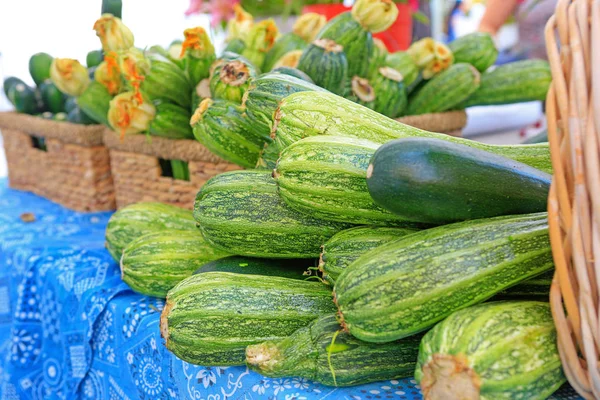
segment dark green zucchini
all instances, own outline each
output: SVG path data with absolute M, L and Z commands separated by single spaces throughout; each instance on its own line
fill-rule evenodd
M 65 107 L 66 96 L 54 85 L 50 79 L 48 79 L 40 84 L 39 88 L 43 104 L 44 104 L 44 109 L 49 111 L 53 113 L 59 113 L 65 111 Z
M 8 99 L 8 93 L 9 89 L 17 84 L 21 84 L 26 85 L 26 83 L 20 79 L 16 77 L 12 76 L 8 76 L 10 77 L 5 78 L 3 82 L 3 90 Z
M 209 262 L 203 265 L 194 272 L 194 274 L 209 272 L 229 272 L 241 274 L 246 274 L 272 276 L 276 276 L 288 278 L 305 280 L 308 276 L 307 272 L 309 268 L 314 267 L 315 261 L 310 259 L 267 259 L 239 256 L 230 256 Z
M 32 88 L 23 83 L 17 83 L 10 86 L 7 91 L 7 96 L 18 113 L 35 114 L 42 110 L 42 105 L 40 100 L 36 94 L 36 91 Z
M 35 54 L 30 57 L 29 62 L 29 70 L 30 74 L 34 81 L 37 86 L 41 85 L 45 81 L 50 78 L 50 68 L 54 59 L 52 56 L 46 53 L 41 52 Z
M 300 377 L 326 385 L 340 387 L 364 384 L 382 380 L 387 380 L 410 376 L 414 373 L 421 336 L 415 336 L 387 344 L 374 344 L 361 341 L 344 332 L 337 321 L 335 314 L 329 314 L 314 321 L 308 326 L 299 329 L 283 340 L 266 342 L 250 345 L 246 349 L 246 362 L 251 369 L 271 378 Z
M 547 207 L 547 200 L 551 179 L 551 175 L 516 161 L 482 150 L 438 139 L 422 138 L 406 138 L 388 142 L 379 148 L 372 157 L 367 174 L 367 185 L 372 198 L 376 204 L 408 220 L 432 224 L 442 224 L 465 220 L 484 218 L 502 215 L 521 214 L 544 211 Z
M 327 39 L 317 39 L 305 49 L 298 63 L 298 69 L 306 73 L 317 85 L 326 89 L 338 95 L 342 96 L 348 91 L 348 62 L 342 46 L 338 44 L 333 40 Z
M 90 118 L 99 123 L 109 126 L 108 117 L 108 112 L 110 107 L 110 103 L 113 98 L 104 86 L 98 82 L 92 81 L 88 87 L 85 90 L 82 95 L 77 98 L 77 103 L 80 109 Z
M 370 79 L 370 83 L 373 88 L 375 95 L 373 109 L 378 112 L 391 118 L 395 118 L 399 117 L 407 106 L 408 98 L 407 93 L 402 74 L 398 71 L 390 67 L 382 67 L 377 69 Z

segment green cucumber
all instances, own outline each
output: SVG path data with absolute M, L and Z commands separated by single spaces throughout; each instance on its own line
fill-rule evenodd
M 255 130 L 242 107 L 238 104 L 225 100 L 218 99 L 214 100 L 206 98 L 201 102 L 191 121 L 194 137 L 213 153 L 227 161 L 246 168 L 251 168 L 256 165 L 262 146 L 263 141 L 260 135 L 255 134 Z
M 194 275 L 181 282 L 168 293 L 166 304 L 161 315 L 161 333 L 166 342 L 166 347 L 178 357 L 186 362 L 207 366 L 220 366 L 243 365 L 245 360 L 245 349 L 248 345 L 265 341 L 282 339 L 322 315 L 331 313 L 336 309 L 331 299 L 331 292 L 323 284 L 273 276 L 238 274 L 226 272 L 207 272 Z
M 34 81 L 36 85 L 41 85 L 45 80 L 50 79 L 50 68 L 54 58 L 46 53 L 41 52 L 35 54 L 30 57 L 29 62 L 29 70 L 30 74 Z
M 298 35 L 292 32 L 289 32 L 279 37 L 275 42 L 273 46 L 266 54 L 264 62 L 261 69 L 262 71 L 267 72 L 271 71 L 278 60 L 290 51 L 297 50 L 303 50 L 307 45 L 304 39 Z
M 343 96 L 348 90 L 348 62 L 343 47 L 332 40 L 328 39 L 317 39 L 306 48 L 303 52 L 298 63 L 298 69 L 304 72 L 319 86 L 339 95 Z
M 271 341 L 250 345 L 246 349 L 246 362 L 251 369 L 269 378 L 300 377 L 326 385 L 339 387 L 357 385 L 383 380 L 388 380 L 410 376 L 414 373 L 421 337 L 417 336 L 386 344 L 374 344 L 361 341 L 342 330 L 333 313 L 321 317 L 305 327 L 300 328 L 289 336 L 279 341 Z
M 40 112 L 40 107 L 35 90 L 23 83 L 17 83 L 10 86 L 8 90 L 7 97 L 19 113 L 34 114 Z
M 242 39 L 238 38 L 234 38 L 228 42 L 223 51 L 225 52 L 229 52 L 233 53 L 240 54 L 245 50 L 246 46 L 245 42 Z
M 156 114 L 149 127 L 149 131 L 151 135 L 173 139 L 193 139 L 194 137 L 190 122 L 191 115 L 187 109 L 174 104 L 166 103 L 156 105 Z
M 86 64 L 87 68 L 97 67 L 99 65 L 104 61 L 104 54 L 102 50 L 92 50 L 87 53 L 86 58 Z
M 120 209 L 112 215 L 107 225 L 105 237 L 106 241 L 106 248 L 115 260 L 120 261 L 124 249 L 129 243 L 141 236 L 149 233 L 162 231 L 166 229 L 173 230 L 188 230 L 195 231 L 197 228 L 191 211 L 182 209 L 174 206 L 160 203 L 136 203 Z
M 277 154 L 291 144 L 305 137 L 321 135 L 344 136 L 366 139 L 381 144 L 393 139 L 408 137 L 425 137 L 442 139 L 450 142 L 463 144 L 484 150 L 510 158 L 546 172 L 551 173 L 552 169 L 548 144 L 528 145 L 512 145 L 508 146 L 483 144 L 475 141 L 424 131 L 395 121 L 367 108 L 330 93 L 324 92 L 305 93 L 299 92 L 290 95 L 280 102 L 273 124 L 274 154 Z
M 370 342 L 387 342 L 403 338 L 425 330 L 442 320 L 455 311 L 484 301 L 507 288 L 532 277 L 553 269 L 553 258 L 548 236 L 547 213 L 539 213 L 516 216 L 500 217 L 462 222 L 425 230 L 379 247 L 355 260 L 337 279 L 334 288 L 334 293 L 343 324 L 354 337 Z
M 438 74 L 428 81 L 418 90 L 412 93 L 408 100 L 408 106 L 405 112 L 408 115 L 416 115 L 442 112 L 452 109 L 466 99 L 478 89 L 480 84 L 480 74 L 472 65 L 465 63 L 458 63 L 452 65 L 444 71 Z
M 309 83 L 314 84 L 314 81 L 305 73 L 296 68 L 281 66 L 283 67 L 277 67 L 270 71 L 272 73 L 278 73 L 287 75 L 300 79 Z
M 425 399 L 520 399 L 541 400 L 547 398 L 566 382 L 561 365 L 561 359 L 556 345 L 557 337 L 550 306 L 547 302 L 523 301 L 509 301 L 487 303 L 455 312 L 425 335 L 421 342 L 415 376 L 419 383 Z
M 407 53 L 402 51 L 397 51 L 399 52 L 389 53 L 386 58 L 386 65 L 398 71 L 402 74 L 404 83 L 407 87 L 411 85 L 416 80 L 419 75 L 419 69 L 415 63 L 412 57 Z
M 377 69 L 375 73 L 370 78 L 370 83 L 373 88 L 375 96 L 373 107 L 374 110 L 390 118 L 396 118 L 400 116 L 406 107 L 408 100 L 407 93 L 402 74 L 398 71 L 390 67 L 382 67 Z
M 122 279 L 135 291 L 145 295 L 165 298 L 168 291 L 184 279 L 190 276 L 201 266 L 206 263 L 230 255 L 215 248 L 208 244 L 197 230 L 189 230 L 185 231 L 164 229 L 160 231 L 146 234 L 129 243 L 124 250 L 120 262 Z
M 337 232 L 350 226 L 346 224 L 323 221 L 309 215 L 302 214 L 289 208 L 280 198 L 277 192 L 277 186 L 269 171 L 246 170 L 224 173 L 212 178 L 204 185 L 197 195 L 194 208 L 194 216 L 204 237 L 214 246 L 234 254 L 254 257 L 275 258 L 314 258 L 319 256 L 321 245 Z
M 406 138 L 391 141 L 380 147 L 373 156 L 368 169 L 367 182 L 369 192 L 375 203 L 397 215 L 412 221 L 437 225 L 459 221 L 504 215 L 523 214 L 547 210 L 547 201 L 551 180 L 551 175 L 516 161 L 482 150 L 438 139 L 420 138 Z
M 490 34 L 479 32 L 474 32 L 458 38 L 451 42 L 448 46 L 453 54 L 455 63 L 467 63 L 472 65 L 480 72 L 484 72 L 496 62 L 498 51 L 494 42 Z
M 235 103 L 241 103 L 244 95 L 250 85 L 251 81 L 256 77 L 257 73 L 251 63 L 237 59 L 232 61 L 218 63 L 218 64 L 211 74 L 210 81 L 210 90 L 213 98 L 228 100 Z
M 351 263 L 362 255 L 373 249 L 382 245 L 401 238 L 417 231 L 416 229 L 366 226 L 361 226 L 342 231 L 336 234 L 327 241 L 323 246 L 318 268 L 326 282 L 333 284 L 339 276 Z
M 83 93 L 77 99 L 77 103 L 80 109 L 89 117 L 98 123 L 110 126 L 108 119 L 108 112 L 112 98 L 112 97 L 104 86 L 98 82 L 92 81 Z
M 307 259 L 264 259 L 251 257 L 237 256 L 230 256 L 206 263 L 196 270 L 194 274 L 209 272 L 230 272 L 240 274 L 262 275 L 269 276 L 276 276 L 294 279 L 307 280 L 308 269 L 314 266 L 313 260 Z
M 544 101 L 552 79 L 550 67 L 547 61 L 532 59 L 501 65 L 490 71 L 486 72 L 481 75 L 481 81 L 479 89 L 472 94 L 468 99 L 459 106 L 462 108 L 474 106 L 509 104 L 531 101 Z
M 40 92 L 45 109 L 53 113 L 58 113 L 66 111 L 65 106 L 66 97 L 54 84 L 50 79 L 46 79 L 39 87 Z

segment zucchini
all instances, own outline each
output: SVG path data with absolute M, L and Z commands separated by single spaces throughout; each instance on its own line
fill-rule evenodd
M 375 73 L 371 76 L 370 81 L 374 91 L 375 97 L 373 108 L 376 111 L 391 118 L 396 118 L 400 116 L 407 105 L 408 100 L 407 95 L 407 91 L 404 83 L 402 74 L 398 71 L 390 67 L 382 67 L 377 69 Z
M 155 56 L 151 63 L 150 71 L 145 77 L 141 84 L 140 89 L 153 101 L 168 101 L 186 108 L 190 108 L 191 102 L 192 85 L 185 74 L 176 64 L 167 59 L 162 60 Z
M 406 138 L 391 141 L 380 147 L 375 153 L 368 168 L 367 181 L 369 192 L 375 203 L 397 215 L 412 221 L 437 225 L 459 221 L 507 215 L 546 211 L 548 194 L 552 176 L 522 163 L 482 150 L 438 139 L 420 138 Z
M 280 277 L 229 273 L 230 272 L 207 272 L 192 276 L 182 281 L 168 293 L 166 304 L 161 315 L 161 332 L 168 349 L 185 362 L 207 366 L 244 365 L 246 346 L 268 340 L 282 339 L 322 315 L 334 312 L 335 307 L 331 299 L 331 292 L 320 283 Z
M 246 47 L 242 53 L 242 55 L 258 68 L 262 67 L 265 61 L 266 56 L 274 45 L 277 37 L 279 36 L 279 31 L 275 21 L 271 18 L 252 24 L 246 37 L 245 36 Z
M 29 70 L 30 74 L 36 85 L 40 85 L 46 80 L 50 79 L 50 68 L 54 59 L 52 56 L 46 53 L 41 52 L 35 54 L 30 57 L 29 62 Z
M 92 81 L 83 93 L 77 99 L 77 103 L 80 109 L 90 118 L 98 123 L 110 126 L 108 119 L 108 113 L 112 97 L 104 86 L 98 82 Z
M 552 79 L 550 67 L 547 61 L 532 59 L 501 65 L 490 71 L 486 72 L 481 75 L 481 81 L 479 89 L 472 94 L 460 107 L 464 108 L 474 106 L 507 104 L 531 101 L 544 101 Z
M 307 45 L 303 38 L 292 32 L 289 32 L 279 37 L 275 42 L 273 46 L 266 54 L 261 70 L 265 72 L 268 72 L 272 70 L 277 62 L 279 60 L 286 54 L 295 50 L 303 50 Z
M 78 124 L 85 125 L 90 125 L 97 124 L 96 121 L 95 121 L 90 118 L 77 106 L 76 106 L 70 110 L 67 114 L 67 121 Z
M 246 168 L 251 168 L 256 165 L 262 146 L 262 141 L 260 135 L 254 134 L 255 130 L 245 114 L 245 110 L 238 104 L 225 100 L 214 100 L 207 98 L 202 101 L 191 120 L 194 137 L 213 153 L 227 161 Z
M 101 64 L 104 60 L 104 54 L 102 50 L 101 49 L 99 50 L 93 50 L 88 52 L 86 56 L 86 67 L 89 68 L 96 67 Z
M 244 51 L 246 47 L 245 43 L 242 39 L 238 38 L 234 38 L 230 40 L 229 40 L 225 47 L 223 51 L 225 52 L 229 52 L 233 53 L 240 54 Z
M 185 39 L 181 45 L 180 59 L 177 62 L 182 62 L 186 74 L 189 79 L 192 86 L 196 85 L 203 79 L 209 78 L 210 74 L 211 66 L 214 62 L 216 58 L 215 49 L 206 30 L 201 27 L 195 27 L 184 30 Z
M 105 13 L 111 14 L 118 18 L 121 18 L 122 12 L 122 0 L 102 0 L 101 14 L 107 14 Z
M 240 274 L 262 275 L 269 276 L 276 276 L 294 279 L 307 280 L 308 269 L 314 265 L 313 260 L 307 259 L 264 259 L 251 257 L 237 256 L 230 256 L 212 261 L 203 265 L 194 272 L 194 274 L 209 272 L 230 272 Z
M 386 66 L 386 62 L 388 54 L 387 48 L 385 44 L 382 40 L 378 38 L 374 38 L 374 45 L 375 43 L 374 49 L 370 63 L 370 67 L 369 71 L 368 76 L 372 76 L 376 73 L 379 68 Z
M 317 39 L 305 49 L 298 63 L 298 69 L 306 73 L 317 85 L 337 94 L 342 96 L 347 92 L 348 84 L 348 61 L 341 45 L 330 39 Z
M 503 297 L 506 298 L 519 299 L 540 297 L 546 301 L 549 298 L 550 290 L 555 271 L 552 270 L 522 282 L 501 292 L 493 298 Z
M 300 377 L 326 385 L 339 387 L 357 385 L 383 380 L 387 380 L 410 376 L 414 373 L 421 337 L 411 337 L 392 343 L 376 345 L 358 340 L 342 330 L 334 313 L 320 317 L 308 326 L 300 328 L 289 336 L 279 341 L 271 341 L 250 345 L 246 349 L 246 362 L 251 369 L 269 378 Z
M 404 83 L 407 87 L 411 85 L 416 80 L 419 75 L 419 69 L 415 63 L 412 57 L 407 53 L 402 51 L 387 54 L 385 65 L 390 67 L 398 71 L 402 74 Z
M 346 97 L 348 99 L 365 107 L 372 109 L 374 109 L 376 96 L 375 91 L 369 80 L 366 78 L 362 78 L 358 76 L 354 76 L 351 81 L 350 91 Z
M 390 140 L 406 137 L 425 137 L 442 139 L 450 142 L 463 144 L 484 150 L 510 158 L 549 173 L 552 171 L 548 144 L 530 145 L 512 145 L 508 146 L 484 144 L 470 140 L 425 131 L 397 122 L 369 109 L 330 93 L 323 92 L 305 93 L 293 93 L 281 101 L 273 123 L 273 131 L 275 154 L 295 142 L 308 136 L 326 135 L 355 137 L 361 139 L 365 139 L 382 144 Z
M 472 65 L 480 72 L 484 72 L 495 63 L 498 55 L 498 51 L 494 42 L 490 34 L 479 32 L 474 32 L 458 38 L 451 42 L 448 47 L 453 53 L 455 63 L 467 63 Z
M 288 75 L 294 77 L 312 84 L 314 84 L 314 81 L 305 73 L 296 68 L 282 66 L 280 67 L 275 68 L 271 71 L 272 75 L 274 73 L 278 73 Z
M 165 298 L 168 291 L 181 281 L 189 276 L 202 265 L 213 260 L 228 256 L 229 254 L 214 248 L 208 244 L 197 230 L 182 231 L 165 229 L 160 231 L 146 234 L 129 243 L 124 250 L 120 262 L 122 279 L 135 291 L 145 295 Z
M 65 111 L 65 105 L 66 97 L 54 84 L 49 78 L 39 86 L 40 94 L 44 105 L 44 109 L 49 111 L 53 113 L 59 113 Z
M 367 76 L 369 69 L 370 62 L 375 46 L 371 32 L 365 30 L 361 24 L 352 16 L 351 12 L 344 12 L 329 21 L 317 35 L 316 39 L 331 39 L 343 47 L 346 56 L 348 60 L 348 79 L 352 79 L 355 76 Z
M 22 83 L 17 83 L 10 86 L 7 91 L 7 97 L 19 113 L 34 114 L 38 113 L 42 108 L 35 90 L 27 85 Z
M 281 200 L 277 192 L 277 187 L 270 171 L 247 170 L 224 173 L 210 179 L 202 188 L 197 195 L 194 208 L 194 216 L 205 238 L 216 247 L 234 254 L 254 257 L 275 258 L 314 258 L 319 256 L 321 245 L 337 232 L 349 227 L 345 224 L 323 221 L 309 215 L 302 214 L 291 209 Z
M 241 103 L 242 99 L 250 84 L 252 79 L 256 78 L 256 72 L 254 68 L 251 64 L 238 59 L 233 61 L 218 63 L 216 67 L 212 72 L 210 79 L 210 89 L 212 98 L 228 100 L 235 103 Z
M 164 103 L 156 105 L 156 114 L 149 127 L 149 133 L 154 136 L 156 136 L 173 139 L 193 139 L 194 137 L 190 122 L 191 115 L 187 109 L 177 105 L 168 103 Z
M 368 191 L 366 178 L 369 162 L 379 145 L 370 141 L 344 137 L 320 136 L 307 138 L 293 144 L 282 152 L 273 175 L 277 184 L 281 198 L 292 208 L 298 211 L 321 219 L 348 223 L 380 225 L 403 224 L 408 218 L 397 216 L 374 203 Z
M 333 284 L 342 272 L 355 260 L 367 252 L 377 247 L 395 240 L 417 231 L 416 229 L 366 226 L 361 226 L 342 231 L 336 234 L 326 242 L 323 246 L 318 268 L 324 278 L 328 283 Z
M 125 207 L 119 210 L 112 215 L 108 222 L 105 235 L 107 249 L 114 259 L 120 261 L 124 249 L 129 243 L 141 236 L 149 233 L 162 231 L 166 229 L 175 230 L 190 230 L 195 231 L 197 228 L 191 211 L 182 209 L 174 206 L 160 203 L 137 203 Z
M 447 69 L 426 82 L 420 89 L 412 93 L 408 100 L 408 106 L 406 110 L 406 115 L 416 115 L 441 112 L 451 109 L 462 102 L 478 89 L 480 82 L 480 74 L 474 67 L 469 64 L 463 63 L 458 63 L 452 65 Z
M 370 342 L 387 342 L 403 338 L 427 329 L 457 310 L 482 302 L 505 289 L 518 283 L 552 269 L 553 261 L 548 235 L 547 212 L 516 216 L 500 217 L 463 222 L 421 231 L 379 247 L 355 260 L 337 279 L 334 288 L 334 294 L 344 327 L 355 337 Z
M 566 382 L 561 365 L 561 359 L 556 345 L 557 337 L 550 305 L 544 302 L 526 301 L 488 303 L 468 308 L 454 313 L 425 335 L 421 343 L 415 375 L 415 379 L 419 382 L 425 399 L 522 399 L 541 400 L 547 398 Z
M 27 86 L 25 82 L 18 78 L 13 76 L 8 76 L 10 77 L 5 78 L 3 82 L 3 90 L 8 99 L 8 93 L 10 88 L 18 84 L 21 84 Z

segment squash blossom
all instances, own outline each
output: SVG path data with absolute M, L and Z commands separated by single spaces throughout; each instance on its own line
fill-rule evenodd
M 122 74 L 130 85 L 133 88 L 139 102 L 142 102 L 140 87 L 146 76 L 150 71 L 150 62 L 141 50 L 135 48 L 131 48 L 120 55 L 120 61 L 119 63 Z
M 293 27 L 293 33 L 299 36 L 303 39 L 308 43 L 311 43 L 327 22 L 326 17 L 322 15 L 315 13 L 306 13 L 299 17 Z
M 109 93 L 113 96 L 119 93 L 122 88 L 121 71 L 116 56 L 115 52 L 110 52 L 105 56 L 105 60 L 98 66 L 94 74 L 94 79 L 105 87 Z
M 193 84 L 197 84 L 203 79 L 208 78 L 210 74 L 210 67 L 216 58 L 215 49 L 206 31 L 201 27 L 186 29 L 184 33 L 185 40 L 182 44 L 181 51 L 181 56 L 185 55 L 184 64 L 189 77 Z
M 297 68 L 300 59 L 303 53 L 303 50 L 294 50 L 289 52 L 288 52 L 281 57 L 274 65 L 273 69 L 281 67 L 286 67 Z
M 413 43 L 406 52 L 413 58 L 413 60 L 419 68 L 423 68 L 432 62 L 435 58 L 435 47 L 436 43 L 434 39 L 428 37 Z
M 50 69 L 50 78 L 60 91 L 66 94 L 77 97 L 81 95 L 89 85 L 91 81 L 89 77 L 87 69 L 83 66 L 77 60 L 65 58 L 55 58 L 52 63 Z
M 237 38 L 244 40 L 247 38 L 254 23 L 253 16 L 244 10 L 238 3 L 233 6 L 234 12 L 234 18 L 229 21 L 227 25 L 227 32 L 228 32 L 226 41 L 230 41 Z
M 108 114 L 108 119 L 109 123 L 114 130 L 120 133 L 122 139 L 125 135 L 141 133 L 148 130 L 149 126 L 156 114 L 156 107 L 147 99 L 143 96 L 142 101 L 138 101 L 138 95 L 133 92 L 124 92 L 114 97 L 110 102 Z
M 268 19 L 255 24 L 252 28 L 247 38 L 246 43 L 247 46 L 241 55 L 245 57 L 256 66 L 262 66 L 266 54 L 273 46 L 279 34 L 279 31 L 276 24 L 273 19 Z
M 373 33 L 376 33 L 384 31 L 390 27 L 396 20 L 399 12 L 397 7 L 393 0 L 357 0 L 351 11 L 353 17 L 357 21 L 367 30 Z
M 104 52 L 115 51 L 122 51 L 127 50 L 134 45 L 134 37 L 130 29 L 122 22 L 120 18 L 116 17 L 111 14 L 103 14 L 95 23 L 93 27 L 101 41 Z

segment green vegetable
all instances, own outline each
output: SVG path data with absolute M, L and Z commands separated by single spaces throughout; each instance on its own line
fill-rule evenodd
M 408 115 L 416 115 L 441 112 L 452 109 L 466 99 L 478 89 L 480 84 L 480 74 L 474 67 L 469 64 L 463 63 L 458 63 L 452 65 L 447 69 L 432 78 L 419 89 L 412 93 L 408 100 L 408 106 L 405 112 Z
M 456 398 L 473 399 L 546 399 L 566 381 L 561 365 L 561 359 L 556 345 L 557 337 L 549 304 L 544 302 L 524 301 L 494 302 L 468 308 L 454 313 L 425 335 L 421 343 L 415 376 L 426 399 L 452 399 Z
M 379 68 L 387 66 L 386 62 L 388 54 L 387 48 L 386 48 L 384 43 L 379 39 L 375 39 L 375 44 L 373 52 L 371 56 L 370 65 L 369 69 L 368 76 L 372 76 L 376 73 Z
M 8 89 L 7 97 L 19 113 L 34 114 L 40 111 L 41 105 L 38 101 L 35 90 L 23 83 L 17 83 L 11 85 Z
M 185 231 L 164 229 L 160 231 L 146 234 L 129 243 L 125 248 L 120 262 L 122 278 L 134 291 L 146 295 L 165 298 L 169 290 L 184 279 L 192 275 L 194 271 L 207 262 L 230 255 L 225 252 L 215 249 L 206 242 L 198 231 L 190 230 Z
M 3 84 L 3 89 L 6 96 L 8 97 L 8 93 L 10 88 L 18 84 L 21 84 L 26 85 L 26 83 L 17 77 L 10 76 L 6 78 L 5 77 Z
M 238 38 L 234 38 L 228 42 L 224 50 L 224 52 L 229 52 L 233 53 L 240 54 L 245 50 L 246 46 L 243 40 Z
M 386 65 L 398 71 L 402 74 L 404 83 L 407 87 L 412 84 L 416 80 L 419 75 L 419 69 L 410 55 L 405 52 L 400 51 L 396 52 L 387 54 Z
M 338 278 L 334 287 L 334 293 L 344 327 L 355 337 L 370 342 L 387 342 L 403 338 L 425 330 L 442 320 L 455 311 L 481 302 L 509 287 L 553 268 L 553 259 L 548 237 L 547 212 L 517 216 L 500 217 L 463 222 L 421 231 L 377 248 L 355 260 Z
M 275 42 L 272 48 L 267 53 L 262 67 L 262 71 L 267 72 L 271 71 L 278 60 L 287 53 L 294 50 L 303 50 L 307 45 L 304 39 L 298 35 L 292 32 L 289 32 L 279 37 Z
M 181 160 L 171 160 L 169 161 L 172 173 L 173 179 L 188 181 L 190 180 L 189 171 L 189 167 L 188 162 Z
M 59 112 L 55 114 L 54 114 L 52 119 L 56 121 L 67 121 L 68 119 L 68 115 L 64 112 Z
M 143 235 L 150 233 L 164 231 L 165 229 L 174 230 L 182 230 L 195 231 L 197 228 L 191 211 L 182 209 L 174 206 L 160 203 L 137 203 L 125 207 L 119 210 L 112 215 L 108 223 L 106 230 L 106 247 L 114 259 L 120 261 L 124 249 L 128 244 Z
M 337 232 L 349 226 L 344 224 L 323 221 L 309 215 L 302 214 L 291 209 L 281 200 L 277 192 L 277 187 L 270 171 L 247 170 L 230 172 L 218 175 L 207 182 L 197 195 L 194 210 L 194 216 L 205 238 L 214 246 L 234 254 L 256 257 L 275 258 L 314 258 L 319 256 L 321 245 Z
M 45 80 L 50 79 L 50 68 L 54 58 L 48 54 L 41 52 L 42 53 L 37 53 L 31 56 L 29 60 L 29 70 L 30 74 L 34 81 L 36 85 L 42 84 Z
M 108 112 L 112 98 L 105 87 L 101 84 L 93 80 L 82 95 L 77 98 L 77 103 L 80 109 L 89 117 L 98 123 L 110 126 L 108 120 Z
M 168 349 L 185 362 L 207 366 L 244 365 L 246 346 L 268 340 L 282 339 L 322 315 L 332 313 L 335 309 L 331 297 L 331 292 L 320 283 L 270 276 L 239 274 L 224 272 L 206 272 L 189 277 L 180 283 L 168 293 L 166 304 L 161 315 L 161 332 Z
M 481 75 L 481 81 L 479 89 L 472 94 L 460 107 L 463 108 L 474 106 L 506 104 L 530 101 L 544 101 L 552 79 L 550 67 L 547 61 L 531 59 L 502 65 L 492 70 Z
M 547 172 L 552 171 L 548 145 L 544 144 L 520 146 L 516 145 L 505 146 L 485 144 L 473 141 L 425 131 L 399 123 L 376 112 L 330 93 L 323 92 L 305 93 L 293 93 L 281 101 L 274 119 L 274 127 L 273 131 L 275 151 L 273 153 L 277 154 L 291 144 L 305 137 L 321 135 L 344 136 L 370 140 L 382 144 L 390 140 L 408 137 L 423 137 L 436 138 L 477 148 L 507 157 Z
M 323 277 L 328 283 L 333 284 L 339 276 L 351 263 L 362 255 L 377 247 L 395 240 L 417 231 L 416 229 L 366 226 L 361 226 L 341 231 L 333 236 L 324 244 L 320 258 L 319 267 Z
M 251 81 L 256 77 L 257 73 L 252 64 L 238 59 L 231 61 L 218 63 L 215 69 L 212 71 L 210 79 L 210 90 L 213 98 L 228 100 L 235 103 L 241 103 L 244 95 L 250 85 Z
M 292 377 L 300 377 L 331 386 L 353 386 L 383 380 L 387 380 L 409 376 L 413 374 L 418 354 L 420 337 L 413 337 L 382 345 L 376 345 L 358 340 L 342 330 L 333 313 L 321 317 L 305 327 L 300 328 L 288 337 L 278 341 L 268 341 L 248 346 L 246 350 L 246 361 L 250 368 L 265 376 L 273 378 Z
M 516 299 L 528 299 L 537 297 L 542 298 L 545 302 L 549 297 L 550 289 L 555 271 L 552 270 L 522 282 L 501 292 L 496 296 L 494 298 L 500 297 Z
M 449 47 L 453 54 L 455 63 L 467 63 L 473 65 L 479 72 L 483 72 L 493 65 L 497 59 L 498 51 L 490 34 L 479 32 L 475 32 L 458 38 L 450 43 Z
M 362 78 L 358 76 L 354 76 L 351 81 L 350 90 L 346 97 L 353 102 L 369 108 L 374 110 L 376 96 L 375 91 L 373 87 L 367 78 Z
M 194 274 L 209 272 L 230 272 L 240 274 L 262 275 L 269 276 L 276 276 L 294 279 L 307 280 L 307 269 L 313 265 L 313 260 L 307 259 L 264 259 L 251 257 L 237 256 L 230 256 L 206 263 L 196 270 Z
M 191 102 L 192 85 L 185 74 L 176 64 L 165 58 L 154 55 L 151 60 L 150 71 L 145 77 L 140 86 L 141 90 L 153 101 L 166 101 L 174 103 L 186 108 L 190 108 Z
M 95 121 L 90 118 L 77 106 L 76 106 L 70 110 L 67 115 L 67 121 L 78 124 L 86 125 L 90 125 L 97 124 L 96 121 Z
M 122 0 L 102 0 L 102 3 L 101 14 L 109 13 L 116 17 L 121 18 L 122 14 Z
M 191 115 L 187 109 L 174 104 L 166 103 L 156 105 L 156 115 L 150 124 L 149 131 L 151 135 L 174 139 L 193 139 L 194 137 L 190 122 Z
M 39 87 L 40 92 L 44 108 L 53 113 L 59 113 L 65 111 L 65 106 L 66 96 L 53 84 L 50 78 L 42 83 Z
M 89 52 L 88 52 L 86 56 L 86 64 L 87 68 L 97 67 L 99 65 L 104 61 L 104 54 L 102 50 L 93 50 Z
M 375 97 L 373 108 L 376 111 L 391 118 L 396 118 L 400 116 L 407 105 L 407 93 L 402 74 L 398 71 L 389 67 L 381 67 L 371 76 L 370 81 L 372 87 L 374 91 Z
M 438 225 L 452 222 L 498 216 L 546 211 L 551 175 L 510 159 L 482 150 L 438 139 L 420 138 L 406 138 L 388 142 L 376 151 L 369 166 L 367 181 L 369 192 L 375 203 L 399 216 L 411 221 Z
M 543 143 L 547 143 L 548 141 L 548 134 L 547 130 L 544 130 L 539 133 L 533 136 L 522 142 L 522 144 L 530 144 Z
M 64 109 L 67 113 L 71 112 L 73 109 L 78 108 L 77 98 L 73 96 L 67 96 L 66 101 L 65 99 Z
M 348 69 L 349 63 L 344 52 L 343 47 L 332 40 L 328 39 L 317 39 L 304 50 L 298 64 L 298 69 L 306 73 L 319 86 L 339 95 L 343 96 L 348 90 L 349 83 L 348 78 Z
M 309 83 L 310 83 L 314 84 L 313 80 L 305 73 L 296 68 L 281 66 L 283 67 L 278 67 L 270 71 L 272 73 L 278 73 L 287 75 L 300 79 Z

